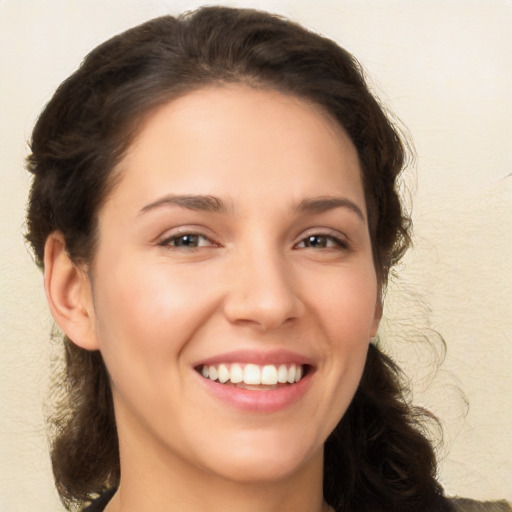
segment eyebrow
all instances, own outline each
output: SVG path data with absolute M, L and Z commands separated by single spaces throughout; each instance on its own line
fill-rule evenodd
M 199 211 L 219 213 L 225 213 L 227 210 L 226 204 L 218 197 L 209 195 L 167 195 L 143 207 L 139 213 L 142 214 L 155 209 L 166 206 L 175 206 L 189 209 L 195 211 Z M 320 213 L 337 208 L 346 208 L 355 213 L 360 219 L 364 221 L 365 217 L 362 211 L 356 203 L 344 197 L 321 196 L 305 199 L 298 204 L 295 209 L 296 213 L 300 214 L 307 213 Z
M 227 210 L 226 206 L 222 200 L 214 196 L 208 195 L 167 195 L 143 207 L 139 213 L 139 215 L 163 206 L 176 206 L 196 211 L 201 211 L 221 213 L 225 212 Z
M 345 197 L 321 196 L 319 197 L 309 198 L 302 201 L 297 205 L 296 209 L 297 213 L 321 213 L 333 209 L 341 207 L 349 209 L 357 215 L 361 220 L 365 221 L 365 217 L 362 210 L 356 203 Z

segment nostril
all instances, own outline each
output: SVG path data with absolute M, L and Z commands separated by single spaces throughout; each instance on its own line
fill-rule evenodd
M 271 329 L 290 323 L 303 314 L 304 305 L 298 296 L 294 287 L 294 282 L 291 276 L 287 275 L 287 270 L 282 268 L 282 263 L 270 255 L 259 252 L 260 256 L 256 262 L 251 254 L 250 266 L 247 262 L 233 270 L 224 305 L 225 315 L 230 322 L 240 325 L 253 325 L 265 330 Z

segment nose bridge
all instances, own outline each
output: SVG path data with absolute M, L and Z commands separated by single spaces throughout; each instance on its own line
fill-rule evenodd
M 254 323 L 265 329 L 276 327 L 289 320 L 300 316 L 302 309 L 302 304 L 297 294 L 292 269 L 287 263 L 285 252 L 265 237 L 253 237 L 250 242 L 237 247 L 231 263 L 229 292 L 226 301 L 226 314 L 232 322 Z

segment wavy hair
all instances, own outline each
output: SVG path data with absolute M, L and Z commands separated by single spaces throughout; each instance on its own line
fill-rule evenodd
M 357 150 L 361 166 L 374 262 L 381 288 L 385 287 L 390 268 L 398 262 L 410 243 L 410 222 L 400 203 L 397 180 L 405 164 L 406 150 L 400 135 L 367 86 L 362 69 L 353 56 L 333 42 L 280 17 L 255 10 L 209 7 L 177 17 L 165 16 L 145 23 L 110 39 L 92 51 L 73 75 L 63 82 L 42 113 L 33 130 L 28 168 L 34 177 L 29 200 L 26 238 L 31 244 L 38 264 L 42 267 L 45 240 L 54 230 L 65 236 L 67 250 L 74 263 L 87 265 L 94 256 L 98 212 L 118 178 L 113 170 L 133 140 L 146 116 L 165 102 L 199 88 L 217 84 L 242 83 L 251 87 L 275 90 L 318 104 L 344 128 Z M 440 511 L 450 509 L 436 480 L 435 454 L 421 427 L 422 412 L 410 407 L 404 397 L 399 371 L 375 346 L 371 346 L 360 386 L 346 414 L 327 441 L 325 447 L 324 498 L 338 511 Z M 64 336 L 65 365 L 55 378 L 54 392 L 57 402 L 50 423 L 52 465 L 58 492 L 67 507 L 80 506 L 105 489 L 118 486 L 120 475 L 118 444 L 109 378 L 100 353 L 83 350 Z

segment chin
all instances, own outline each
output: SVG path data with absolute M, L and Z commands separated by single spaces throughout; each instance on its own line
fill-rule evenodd
M 241 441 L 233 440 L 220 458 L 218 454 L 212 454 L 210 460 L 210 469 L 224 479 L 240 483 L 275 482 L 284 480 L 305 470 L 309 467 L 323 467 L 323 443 L 319 446 L 306 446 L 299 440 L 295 443 L 290 442 L 289 436 L 263 436 L 264 438 Z M 220 464 L 211 464 L 212 460 L 219 460 Z
M 291 461 L 289 460 L 283 461 L 281 455 L 274 455 L 276 456 L 257 460 L 245 460 L 238 463 L 226 463 L 220 468 L 214 471 L 223 479 L 239 483 L 246 484 L 266 483 L 270 484 L 285 480 L 301 472 L 307 466 L 309 461 Z

